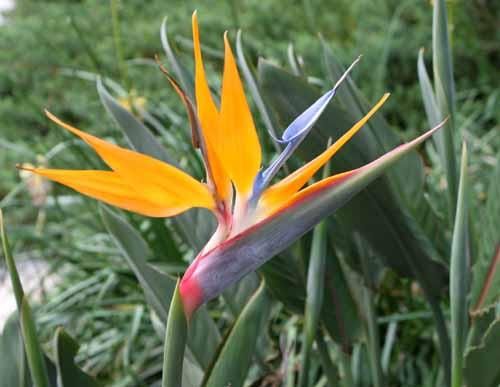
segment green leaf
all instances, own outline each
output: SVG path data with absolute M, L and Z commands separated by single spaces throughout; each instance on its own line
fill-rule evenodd
M 473 305 L 474 313 L 478 313 L 494 304 L 500 300 L 500 236 L 498 230 L 500 230 L 500 199 L 500 157 L 497 157 L 497 164 L 489 179 L 489 188 L 487 194 L 487 200 L 482 211 L 479 215 L 479 229 L 477 233 L 479 239 L 477 259 L 473 266 L 473 279 L 471 289 L 471 305 Z
M 287 249 L 267 262 L 259 269 L 259 273 L 264 277 L 269 292 L 273 297 L 281 302 L 292 312 L 298 314 L 303 314 L 306 296 L 306 289 L 305 280 L 300 266 L 296 257 L 292 254 L 291 249 Z
M 20 311 L 24 297 L 24 293 L 15 264 L 14 259 L 12 255 L 8 237 L 7 237 L 4 223 L 2 210 L 0 208 L 0 236 L 2 240 L 2 245 L 7 268 L 9 273 L 13 289 L 18 311 Z
M 413 206 L 421 200 L 424 181 L 424 172 L 422 160 L 416 152 L 411 152 L 407 157 L 396 165 L 388 172 L 389 182 L 397 192 L 402 194 L 406 204 Z M 363 144 L 363 151 L 370 160 L 390 150 L 401 143 L 401 138 L 389 125 L 380 111 L 370 119 L 360 133 L 355 136 L 366 140 Z M 357 118 L 361 118 L 371 107 L 366 98 L 358 88 L 352 78 L 348 77 L 342 86 L 338 90 L 333 102 L 344 109 L 343 116 L 350 122 Z M 330 82 L 334 83 L 341 77 L 345 70 L 337 60 L 327 43 L 322 38 L 323 58 L 326 71 Z M 435 126 L 440 122 L 436 122 L 431 128 Z
M 150 266 L 147 262 L 147 258 L 151 253 L 146 243 L 135 229 L 123 219 L 105 206 L 101 206 L 100 210 L 102 219 L 111 236 L 137 278 L 146 295 L 148 302 L 162 321 L 167 322 L 169 306 L 175 287 L 175 280 L 169 276 L 159 272 Z M 220 341 L 220 335 L 216 326 L 205 308 L 201 308 L 193 317 L 190 326 L 188 345 L 197 361 L 202 368 L 206 368 L 210 362 Z
M 325 281 L 322 312 L 322 321 L 331 338 L 336 341 L 345 353 L 350 353 L 354 342 L 359 339 L 362 332 L 362 323 L 355 297 L 347 269 L 341 262 L 335 251 L 334 244 L 334 240 L 330 239 L 325 262 Z
M 468 182 L 467 169 L 467 148 L 464 142 L 463 148 L 461 166 L 460 181 L 456 208 L 455 223 L 453 234 L 450 265 L 450 301 L 451 323 L 452 363 L 452 387 L 462 387 L 463 355 L 467 333 L 468 307 L 467 298 L 469 286 L 469 253 L 467 203 Z
M 23 298 L 20 313 L 21 330 L 24 342 L 28 365 L 30 370 L 30 372 L 34 385 L 38 387 L 49 387 L 50 385 L 44 357 L 37 335 L 35 324 L 31 310 L 26 298 Z
M 327 256 L 325 260 L 325 284 L 323 288 L 323 306 L 321 310 L 321 320 L 331 337 L 347 351 L 351 347 L 354 340 L 358 339 L 361 332 L 361 324 L 356 304 L 346 281 L 346 274 L 340 264 L 339 259 L 334 252 L 333 245 L 327 249 Z M 292 253 L 290 248 L 279 254 L 264 264 L 259 271 L 265 279 L 270 294 L 281 302 L 292 312 L 301 316 L 304 312 L 306 297 L 306 281 L 303 275 L 301 266 Z
M 16 313 L 10 316 L 5 325 L 1 336 L 0 337 L 0 373 L 2 380 L 2 385 L 13 387 L 28 387 L 29 375 L 25 355 L 22 338 L 19 325 L 19 321 Z
M 500 302 L 492 305 L 488 308 L 482 309 L 479 311 L 471 314 L 471 324 L 467 341 L 467 348 L 480 346 L 482 338 L 489 327 L 494 321 L 496 318 L 500 318 Z
M 453 70 L 451 48 L 449 43 L 447 18 L 445 0 L 434 0 L 432 45 L 433 47 L 433 69 L 435 92 L 437 105 L 439 109 L 441 118 L 450 117 L 443 131 L 443 153 L 440 158 L 444 161 L 444 166 L 447 178 L 448 188 L 449 213 L 451 218 L 455 213 L 455 206 L 457 198 L 458 180 L 458 175 L 454 141 L 454 136 L 456 136 L 454 124 L 455 117 L 455 88 L 453 76 Z
M 258 339 L 266 324 L 270 310 L 270 300 L 267 295 L 264 281 L 249 301 L 236 320 L 231 328 L 222 345 L 212 367 L 205 377 L 204 387 L 219 387 L 224 386 L 239 387 L 243 385 L 252 361 L 256 348 Z
M 311 350 L 318 328 L 323 302 L 325 274 L 327 241 L 326 237 L 327 225 L 325 220 L 316 226 L 314 230 L 310 257 L 307 278 L 307 293 L 304 316 L 305 317 L 303 335 L 302 354 L 299 385 L 305 387 L 308 385 L 308 378 Z
M 237 283 L 227 289 L 224 293 L 224 301 L 227 303 L 232 315 L 235 317 L 239 315 L 239 314 L 246 304 L 250 298 L 255 292 L 259 286 L 260 282 L 259 276 L 254 272 Z
M 380 339 L 375 302 L 375 282 L 373 276 L 373 257 L 365 247 L 361 238 L 356 238 L 358 241 L 358 249 L 363 273 L 364 281 L 353 281 L 350 287 L 357 286 L 361 292 L 361 312 L 365 321 L 365 329 L 367 352 L 369 360 L 372 379 L 374 387 L 382 387 L 384 384 L 381 360 Z
M 447 282 L 446 269 L 431 258 L 433 250 L 432 246 L 411 216 L 408 209 L 403 206 L 391 188 L 387 178 L 381 178 L 371 184 L 369 188 L 359 193 L 336 214 L 339 220 L 351 233 L 358 231 L 383 259 L 385 264 L 404 276 L 418 278 L 424 291 L 432 297 L 438 298 Z M 261 89 L 265 98 L 278 114 L 283 125 L 292 120 L 318 98 L 319 93 L 302 80 L 272 65 L 262 62 L 260 68 Z M 336 139 L 352 126 L 354 119 L 344 110 L 333 103 L 329 105 L 308 138 L 297 151 L 304 159 L 309 159 L 311 154 L 321 153 L 329 137 Z M 336 172 L 349 170 L 365 164 L 384 152 L 379 141 L 374 139 L 369 131 L 361 130 L 335 157 Z
M 425 110 L 426 112 L 428 122 L 431 127 L 438 124 L 442 119 L 431 82 L 425 65 L 423 56 L 424 52 L 423 49 L 420 49 L 417 64 L 417 69 L 420 87 Z M 434 136 L 434 141 L 438 150 L 439 156 L 444 155 L 444 136 L 441 131 Z M 445 160 L 442 160 L 444 167 L 445 165 Z
M 165 333 L 162 387 L 177 387 L 182 385 L 183 367 L 184 355 L 187 338 L 188 324 L 179 290 L 179 281 L 178 279 L 171 301 Z
M 75 364 L 74 359 L 77 353 L 79 347 L 78 343 L 61 328 L 57 328 L 54 340 L 53 348 L 55 357 L 55 361 L 58 377 L 58 387 L 89 387 L 98 386 L 98 383 L 90 376 L 78 367 Z
M 417 279 L 433 311 L 444 365 L 449 365 L 449 341 L 445 321 L 439 304 L 439 300 L 448 281 L 446 267 L 432 259 L 439 256 L 432 244 L 412 215 L 408 204 L 401 200 L 402 191 L 394 181 L 391 174 L 372 183 L 369 188 L 362 191 L 337 213 L 337 219 L 352 234 L 358 232 L 378 254 L 386 265 L 397 271 L 401 275 Z M 265 62 L 261 62 L 259 70 L 261 88 L 265 101 L 274 108 L 283 126 L 290 122 L 315 101 L 320 94 L 301 79 Z M 335 100 L 326 109 L 307 139 L 298 150 L 299 156 L 306 160 L 313 154 L 320 154 L 329 138 L 337 139 L 353 125 L 354 119 L 343 109 L 337 106 Z M 336 172 L 350 170 L 365 164 L 384 151 L 368 131 L 361 130 L 335 157 Z M 412 170 L 407 170 L 407 176 L 412 176 Z
M 5 230 L 2 211 L 0 209 L 0 233 L 2 241 L 3 249 L 17 304 L 20 320 L 21 331 L 31 376 L 34 383 L 37 387 L 50 387 L 47 369 L 45 363 L 44 357 L 37 335 L 35 323 L 32 314 L 31 309 L 25 296 L 14 261 L 9 244 L 8 238 Z
M 480 345 L 469 349 L 465 355 L 465 361 L 464 378 L 468 387 L 497 387 L 500 382 L 500 368 L 497 363 L 500 357 L 500 319 L 496 319 L 490 326 L 486 332 Z

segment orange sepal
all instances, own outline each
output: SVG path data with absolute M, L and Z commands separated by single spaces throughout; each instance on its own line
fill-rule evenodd
M 63 122 L 49 112 L 45 114 L 53 121 L 79 137 L 92 147 L 109 167 L 127 184 L 131 187 L 142 197 L 148 198 L 152 203 L 174 202 L 186 208 L 197 207 L 202 207 L 213 209 L 215 205 L 213 198 L 207 186 L 199 182 L 184 172 L 168 164 L 148 156 L 112 144 L 79 130 Z
M 223 165 L 219 159 L 216 149 L 219 139 L 221 130 L 219 127 L 219 112 L 215 104 L 206 78 L 200 44 L 198 24 L 196 12 L 192 14 L 192 25 L 195 63 L 195 88 L 197 112 L 206 149 L 208 165 L 207 168 L 210 168 L 210 174 L 217 193 L 220 199 L 227 200 L 231 194 L 231 186 L 230 179 Z
M 238 193 L 244 196 L 250 195 L 255 178 L 261 165 L 261 149 L 251 113 L 246 98 L 235 60 L 226 33 L 224 36 L 225 54 L 220 120 L 221 135 L 217 144 L 217 153 L 235 186 Z

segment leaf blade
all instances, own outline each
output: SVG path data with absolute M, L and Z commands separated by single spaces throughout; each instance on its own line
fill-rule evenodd
M 469 264 L 469 258 L 467 200 L 468 183 L 467 168 L 467 148 L 464 142 L 462 156 L 462 162 L 455 219 L 455 224 L 453 233 L 450 266 L 450 300 L 451 322 L 452 364 L 452 387 L 458 387 L 462 386 L 463 355 L 467 333 L 468 307 L 467 297 L 469 288 L 468 270 Z

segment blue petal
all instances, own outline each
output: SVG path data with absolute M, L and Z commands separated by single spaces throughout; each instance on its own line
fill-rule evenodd
M 254 183 L 254 188 L 251 201 L 255 204 L 263 191 L 285 162 L 293 153 L 312 128 L 336 93 L 337 89 L 352 69 L 359 61 L 361 57 L 358 57 L 348 68 L 337 82 L 334 87 L 323 95 L 293 121 L 284 132 L 281 139 L 274 139 L 280 143 L 287 145 L 282 152 L 264 171 L 260 171 Z

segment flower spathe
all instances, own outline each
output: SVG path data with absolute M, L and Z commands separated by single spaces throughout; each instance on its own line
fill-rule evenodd
M 318 156 L 277 183 L 271 184 L 272 179 L 286 160 L 300 144 L 335 94 L 337 88 L 356 62 L 347 71 L 335 86 L 292 122 L 278 141 L 284 144 L 284 150 L 268 168 L 263 168 L 260 143 L 227 35 L 224 33 L 224 64 L 220 107 L 215 102 L 208 86 L 201 51 L 196 11 L 192 18 L 195 67 L 195 105 L 186 95 L 177 83 L 166 74 L 188 109 L 196 143 L 200 149 L 206 169 L 206 180 L 202 183 L 175 167 L 151 157 L 110 143 L 75 128 L 46 112 L 49 118 L 87 143 L 109 167 L 110 171 L 86 170 L 63 170 L 40 168 L 29 168 L 32 172 L 67 186 L 83 194 L 117 207 L 151 217 L 171 217 L 195 207 L 205 208 L 213 212 L 218 221 L 218 229 L 187 270 L 180 284 L 181 294 L 188 317 L 201 304 L 220 293 L 222 288 L 259 264 L 254 254 L 271 254 L 281 247 L 275 243 L 267 250 L 261 250 L 268 242 L 253 240 L 249 261 L 241 254 L 232 257 L 234 270 L 218 284 L 213 283 L 222 275 L 209 270 L 218 270 L 217 257 L 228 257 L 226 247 L 236 245 L 261 226 L 277 225 L 275 220 L 286 214 L 291 218 L 295 215 L 288 210 L 319 199 L 318 193 L 336 188 L 355 174 L 357 170 L 333 176 L 306 187 L 308 182 L 344 144 L 348 142 L 382 106 L 390 94 L 385 94 L 362 119 Z M 305 226 L 289 232 L 295 239 L 317 220 L 312 216 L 302 222 Z

